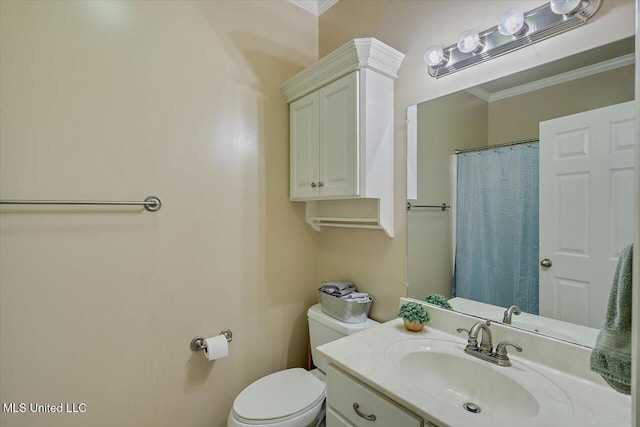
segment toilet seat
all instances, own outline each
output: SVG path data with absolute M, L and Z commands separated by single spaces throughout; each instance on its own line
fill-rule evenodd
M 322 409 L 325 396 L 325 384 L 313 374 L 301 368 L 293 368 L 271 374 L 256 381 L 243 390 L 234 401 L 231 415 L 238 425 L 272 425 L 285 426 L 294 420 L 298 426 L 304 421 L 311 423 L 318 415 Z

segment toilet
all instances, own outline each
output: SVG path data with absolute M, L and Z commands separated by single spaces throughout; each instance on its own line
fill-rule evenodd
M 253 426 L 276 427 L 318 427 L 324 420 L 325 377 L 328 361 L 316 350 L 318 346 L 378 325 L 376 321 L 369 319 L 362 323 L 352 324 L 342 322 L 322 312 L 320 304 L 316 304 L 307 310 L 312 357 L 316 369 L 310 371 L 300 368 L 291 368 L 268 375 L 247 386 L 235 399 L 227 421 L 227 427 L 244 427 Z

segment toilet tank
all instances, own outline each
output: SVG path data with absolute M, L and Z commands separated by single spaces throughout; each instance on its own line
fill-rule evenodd
M 312 356 L 314 365 L 323 372 L 326 373 L 328 362 L 325 357 L 316 350 L 317 347 L 324 344 L 378 325 L 380 323 L 368 318 L 365 322 L 356 324 L 351 324 L 340 321 L 322 312 L 321 305 L 317 304 L 309 308 L 308 313 L 308 318 L 310 339 Z

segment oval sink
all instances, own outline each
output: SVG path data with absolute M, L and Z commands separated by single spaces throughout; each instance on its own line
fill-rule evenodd
M 452 341 L 432 339 L 411 339 L 397 342 L 387 348 L 386 355 L 401 376 L 420 391 L 427 393 L 458 410 L 468 412 L 474 416 L 492 418 L 498 420 L 520 420 L 532 418 L 540 415 L 551 416 L 565 415 L 572 410 L 572 404 L 567 395 L 554 383 L 534 370 L 517 363 L 510 367 L 501 367 L 475 358 L 464 353 L 464 344 Z

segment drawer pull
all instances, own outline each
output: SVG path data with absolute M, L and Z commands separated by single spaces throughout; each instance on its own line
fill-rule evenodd
M 366 420 L 370 421 L 374 421 L 376 420 L 376 416 L 372 414 L 373 415 L 366 415 L 359 410 L 359 404 L 357 403 L 353 403 L 353 408 L 357 415 Z

